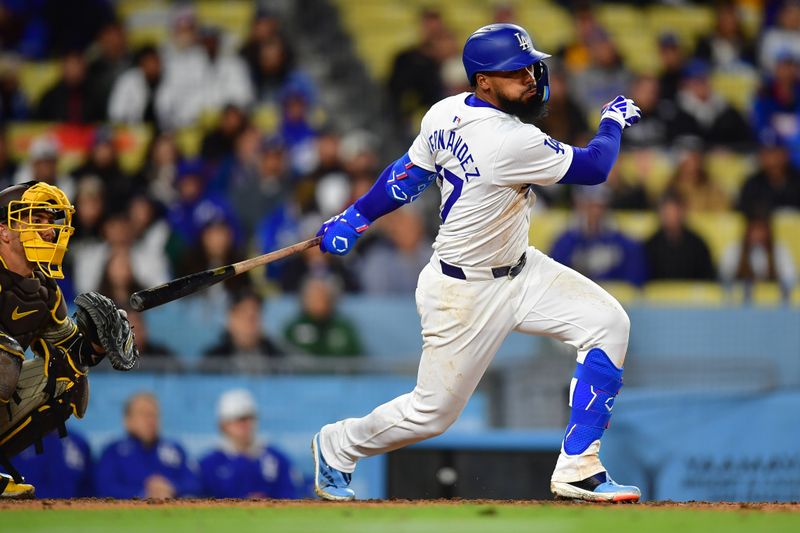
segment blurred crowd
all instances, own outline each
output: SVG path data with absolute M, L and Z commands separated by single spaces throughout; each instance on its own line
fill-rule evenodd
M 35 485 L 38 498 L 68 498 L 93 497 L 166 499 L 185 497 L 291 499 L 311 496 L 310 485 L 283 451 L 261 439 L 258 426 L 258 411 L 255 399 L 247 389 L 231 389 L 222 394 L 217 401 L 216 419 L 219 436 L 218 443 L 200 457 L 191 457 L 181 443 L 162 435 L 159 399 L 150 392 L 136 393 L 126 400 L 122 416 L 123 435 L 106 444 L 96 455 L 82 434 L 71 427 L 67 436 L 60 439 L 56 431 L 42 438 L 42 453 L 37 453 L 33 445 L 11 460 L 15 467 L 25 472 L 26 480 Z
M 223 28 L 202 24 L 192 4 L 174 3 L 165 41 L 132 47 L 125 23 L 110 0 L 36 1 L 0 0 L 0 188 L 32 178 L 59 185 L 78 208 L 63 289 L 68 296 L 97 289 L 126 307 L 130 293 L 190 273 L 227 264 L 309 238 L 322 223 L 369 189 L 384 164 L 380 140 L 367 131 L 337 131 L 326 117 L 342 110 L 323 108 L 319 96 L 321 90 L 297 59 L 296 46 L 279 15 L 265 7 L 256 9 L 245 39 L 235 46 Z M 635 74 L 627 67 L 591 3 L 569 2 L 576 39 L 549 59 L 552 99 L 541 129 L 561 141 L 584 146 L 593 133 L 592 113 L 619 93 L 631 96 L 643 110 L 644 120 L 624 136 L 626 154 L 636 154 L 639 172 L 615 172 L 606 185 L 591 191 L 561 186 L 537 190 L 539 217 L 556 208 L 573 209 L 575 220 L 546 253 L 599 281 L 624 281 L 639 286 L 653 279 L 778 281 L 788 295 L 795 283 L 797 264 L 772 232 L 773 215 L 780 210 L 800 210 L 800 1 L 763 1 L 763 26 L 755 36 L 744 32 L 736 1 L 716 2 L 714 30 L 689 49 L 672 33 L 659 35 L 655 74 Z M 416 203 L 379 220 L 354 253 L 341 261 L 313 249 L 208 290 L 204 297 L 229 311 L 225 336 L 206 354 L 210 360 L 234 352 L 254 357 L 298 351 L 316 355 L 356 355 L 364 352 L 353 324 L 336 309 L 341 294 L 412 295 L 438 225 L 438 196 L 428 193 Z M 469 89 L 460 62 L 461 44 L 438 11 L 426 8 L 420 15 L 420 43 L 398 54 L 384 89 L 396 130 L 410 139 L 424 110 L 442 97 Z M 687 214 L 738 211 L 749 220 L 743 237 L 715 264 L 704 240 L 686 225 Z M 83 161 L 66 166 L 63 141 L 51 132 L 33 136 L 20 159 L 12 158 L 13 127 L 27 121 L 90 127 Z M 721 189 L 706 170 L 707 156 L 722 151 L 752 155 L 757 164 L 736 195 Z M 280 292 L 300 295 L 302 312 L 283 327 L 282 339 L 267 339 L 259 325 L 263 297 Z M 755 99 L 742 110 L 718 94 L 709 80 L 717 72 L 747 72 L 761 79 Z M 615 227 L 607 213 L 616 209 L 657 211 L 661 227 L 645 243 L 629 238 Z M 57 60 L 60 71 L 57 81 L 32 102 L 21 89 L 21 66 Z M 120 162 L 124 147 L 116 132 L 123 126 L 147 126 L 150 136 L 143 162 L 132 171 Z M 657 194 L 646 184 L 653 159 L 665 153 L 675 162 L 673 175 Z M 167 349 L 150 343 L 143 323 L 136 334 L 147 353 L 166 355 Z M 496 7 L 496 21 L 515 21 L 515 8 L 509 4 Z M 188 130 L 200 136 L 193 151 L 183 141 Z
M 643 121 L 624 135 L 622 157 L 635 162 L 632 171 L 619 163 L 606 184 L 588 191 L 579 186 L 536 187 L 539 213 L 533 217 L 533 231 L 549 209 L 567 208 L 574 213 L 572 225 L 555 239 L 550 255 L 598 281 L 622 281 L 638 286 L 652 280 L 767 281 L 779 283 L 786 299 L 795 285 L 798 267 L 785 245 L 774 238 L 773 217 L 776 212 L 800 212 L 800 1 L 760 2 L 764 23 L 756 35 L 746 33 L 738 1 L 714 1 L 714 30 L 689 46 L 677 33 L 665 32 L 657 36 L 658 57 L 652 57 L 652 72 L 640 73 L 626 64 L 612 34 L 598 15 L 599 2 L 573 1 L 558 2 L 571 10 L 575 40 L 549 54 L 551 95 L 548 114 L 537 124 L 555 139 L 583 147 L 592 137 L 600 107 L 620 93 L 632 97 L 643 111 Z M 428 8 L 419 15 L 420 43 L 396 55 L 387 84 L 392 108 L 408 137 L 413 136 L 422 114 L 440 98 L 470 89 L 461 70 L 460 45 L 442 12 Z M 747 220 L 741 240 L 729 245 L 715 264 L 706 242 L 687 225 L 687 214 L 738 212 Z M 635 240 L 616 227 L 608 212 L 616 210 L 652 211 L 658 213 L 659 229 L 645 240 Z M 755 163 L 738 190 L 730 191 L 708 172 L 709 159 L 730 153 L 741 166 L 749 155 Z M 754 98 L 742 108 L 718 92 L 713 81 L 717 74 L 759 80 Z M 500 3 L 493 12 L 497 22 L 517 22 L 516 11 L 524 6 Z M 665 158 L 671 163 L 671 175 L 662 186 L 649 183 L 653 169 Z M 535 42 L 538 28 L 528 27 Z M 653 2 L 632 2 L 640 6 Z

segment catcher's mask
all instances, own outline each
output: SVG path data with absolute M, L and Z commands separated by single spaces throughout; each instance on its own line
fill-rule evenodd
M 0 192 L 0 223 L 5 224 L 10 230 L 18 232 L 27 258 L 30 262 L 35 263 L 46 276 L 57 279 L 63 279 L 62 263 L 70 237 L 75 232 L 71 222 L 74 209 L 65 194 L 58 187 L 37 181 L 32 181 L 10 187 Z M 44 238 L 51 231 L 49 238 Z

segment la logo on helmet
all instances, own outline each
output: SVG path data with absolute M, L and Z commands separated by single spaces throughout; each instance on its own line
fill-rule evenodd
M 516 32 L 515 35 L 518 41 L 520 48 L 524 51 L 532 48 L 532 43 L 530 39 L 526 36 L 520 33 L 521 32 Z

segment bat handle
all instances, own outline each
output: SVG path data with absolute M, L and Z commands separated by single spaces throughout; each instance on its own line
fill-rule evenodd
M 140 312 L 146 310 L 145 303 L 145 299 L 142 294 L 145 291 L 139 291 L 131 295 L 130 300 L 130 306 L 136 311 Z

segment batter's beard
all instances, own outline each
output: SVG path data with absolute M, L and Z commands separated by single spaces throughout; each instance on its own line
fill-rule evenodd
M 532 123 L 545 117 L 547 113 L 547 105 L 536 96 L 527 102 L 520 100 L 510 100 L 499 94 L 498 93 L 497 99 L 501 109 L 508 113 L 517 116 L 523 122 L 528 123 Z

